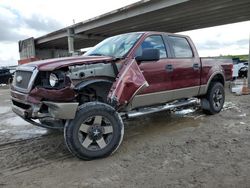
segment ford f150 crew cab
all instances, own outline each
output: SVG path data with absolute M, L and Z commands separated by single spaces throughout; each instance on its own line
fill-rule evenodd
M 225 97 L 224 88 L 226 81 L 232 80 L 232 62 L 224 60 L 200 58 L 191 39 L 187 36 L 158 32 L 135 32 L 115 36 L 106 39 L 91 49 L 84 56 L 62 58 L 38 61 L 20 66 L 17 68 L 11 88 L 12 106 L 13 111 L 27 121 L 35 125 L 48 128 L 64 128 L 65 143 L 72 154 L 82 159 L 93 159 L 108 156 L 118 148 L 122 140 L 124 131 L 123 120 L 129 118 L 159 111 L 199 103 L 204 112 L 208 114 L 217 114 L 223 107 Z

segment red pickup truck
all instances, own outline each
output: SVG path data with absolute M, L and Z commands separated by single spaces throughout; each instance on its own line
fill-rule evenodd
M 115 36 L 106 39 L 91 49 L 83 56 L 54 59 L 38 61 L 24 65 L 18 67 L 11 87 L 12 107 L 13 111 L 27 121 L 35 125 L 47 128 L 64 128 L 64 136 L 67 147 L 74 155 L 82 159 L 93 159 L 108 156 L 118 148 L 122 140 L 124 131 L 123 120 L 129 118 L 178 107 L 195 104 L 200 101 L 201 108 L 208 114 L 214 114 L 220 112 L 223 107 L 225 97 L 224 88 L 226 81 L 232 80 L 232 62 L 224 60 L 219 60 L 200 58 L 193 43 L 189 37 L 180 35 L 158 32 L 135 32 Z M 40 122 L 34 121 L 37 118 Z

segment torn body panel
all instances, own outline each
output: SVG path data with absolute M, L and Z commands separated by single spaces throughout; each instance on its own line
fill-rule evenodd
M 133 98 L 136 94 L 144 88 L 148 86 L 148 84 L 143 75 L 135 59 L 131 59 L 126 63 L 124 64 L 119 73 L 117 77 L 115 82 L 114 82 L 110 91 L 108 95 L 108 100 L 111 104 L 117 108 L 125 105 L 129 103 Z
M 69 86 L 66 87 L 61 89 L 55 90 L 57 89 L 53 89 L 37 88 L 37 87 L 35 88 L 31 91 L 29 96 L 36 99 L 36 100 L 41 101 L 43 99 L 51 101 L 61 101 L 66 102 L 71 101 L 75 98 L 76 94 L 74 90 Z
M 109 63 L 90 64 L 88 64 L 69 66 L 69 76 L 71 79 L 72 80 L 81 80 L 92 77 L 106 77 L 115 78 L 116 76 L 114 69 L 111 62 Z M 119 71 L 122 65 L 122 61 L 116 63 L 117 69 Z

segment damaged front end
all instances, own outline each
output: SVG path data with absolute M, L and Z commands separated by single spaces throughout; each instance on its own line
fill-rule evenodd
M 74 92 L 74 88 L 70 79 L 68 75 L 67 74 L 68 70 L 66 69 L 60 69 L 62 70 L 58 70 L 51 72 L 47 72 L 43 71 L 39 72 L 36 79 L 34 83 L 34 86 L 30 92 L 30 97 L 33 98 L 38 101 L 45 100 L 54 101 L 61 102 L 59 101 L 68 102 L 74 100 L 76 93 Z
M 11 89 L 12 106 L 12 110 L 18 115 L 27 121 L 33 124 L 38 124 L 34 122 L 33 123 L 33 119 L 44 119 L 49 118 L 54 120 L 63 119 L 73 119 L 78 106 L 78 102 L 73 102 L 77 94 L 76 94 L 73 86 L 70 79 L 67 74 L 67 69 L 65 68 L 59 70 L 51 71 L 38 71 L 36 67 L 20 66 L 16 71 Z
M 98 78 L 113 78 L 117 77 L 115 81 L 104 82 L 99 80 L 99 85 L 95 85 L 98 86 L 103 85 L 102 90 L 96 90 L 102 94 L 106 94 L 104 98 L 109 103 L 116 109 L 120 111 L 126 108 L 136 94 L 144 88 L 148 86 L 148 84 L 139 68 L 139 67 L 135 59 L 130 59 L 123 62 L 122 66 L 118 63 L 119 74 L 116 75 L 111 62 L 105 63 L 84 65 L 61 67 L 59 69 L 38 71 L 38 67 L 28 66 L 21 66 L 17 68 L 11 88 L 12 108 L 15 113 L 27 121 L 35 125 L 39 124 L 33 120 L 36 119 L 42 120 L 51 119 L 54 120 L 52 121 L 74 119 L 78 107 L 80 103 L 79 101 L 81 93 L 80 94 L 73 84 L 71 79 L 73 79 L 74 83 L 84 83 L 79 86 L 96 83 L 90 79 L 98 81 Z M 111 83 L 110 88 L 105 93 L 104 91 L 105 87 Z M 92 98 L 98 100 L 99 98 L 99 94 L 98 97 Z M 38 126 L 47 127 L 40 124 Z

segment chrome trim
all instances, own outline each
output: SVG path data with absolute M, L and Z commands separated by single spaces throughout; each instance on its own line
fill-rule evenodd
M 13 97 L 11 97 L 11 100 L 13 100 L 20 103 L 27 105 L 31 105 L 31 104 L 17 98 Z M 27 99 L 27 97 L 24 98 Z
M 36 67 L 30 66 L 19 66 L 15 69 L 18 70 L 25 71 L 29 71 L 32 72 L 35 68 L 36 70 Z
M 19 116 L 24 120 L 27 121 L 27 122 L 39 127 L 47 128 L 52 129 L 60 129 L 58 128 L 62 129 L 64 127 L 58 127 L 50 126 L 43 124 L 35 122 L 34 120 L 29 117 L 27 116 L 29 116 L 29 112 L 25 110 L 24 110 L 21 108 L 16 106 L 12 106 L 12 108 L 13 112 L 17 114 Z M 43 117 L 42 115 L 40 118 L 44 118 L 46 115 L 45 113 L 44 116 L 42 113 Z
M 31 107 L 27 109 L 24 109 L 18 106 L 13 103 L 12 106 L 12 111 L 19 115 L 21 114 L 17 112 L 23 111 L 23 114 L 25 114 L 25 118 L 38 118 L 46 116 L 44 114 L 40 114 L 39 111 L 41 107 L 42 103 L 35 104 L 29 103 L 23 100 L 18 99 L 14 97 L 11 97 L 12 100 L 22 104 L 28 105 Z M 22 117 L 24 117 L 23 115 Z
M 23 93 L 20 92 L 15 90 L 11 90 L 11 95 L 13 98 L 12 93 L 15 94 L 20 95 L 26 99 L 27 99 L 27 94 Z M 15 96 L 14 98 L 16 98 Z
M 25 93 L 27 93 L 31 91 L 33 85 L 37 75 L 39 71 L 36 67 L 28 66 L 24 66 L 22 67 L 23 66 L 19 67 L 15 70 L 18 71 L 25 71 L 32 72 L 32 75 L 29 82 L 28 87 L 27 89 L 21 88 L 17 86 L 16 87 L 15 81 L 16 83 L 16 78 L 14 75 L 14 79 L 13 86 L 15 89 L 15 90 Z
M 132 111 L 124 115 L 128 118 L 133 118 L 138 117 L 144 115 L 145 115 L 162 111 L 168 110 L 179 107 L 190 105 L 198 104 L 198 99 L 195 99 L 191 98 L 191 99 L 184 101 L 180 101 L 170 104 L 166 104 L 161 106 L 153 107 L 142 108 L 137 111 Z

